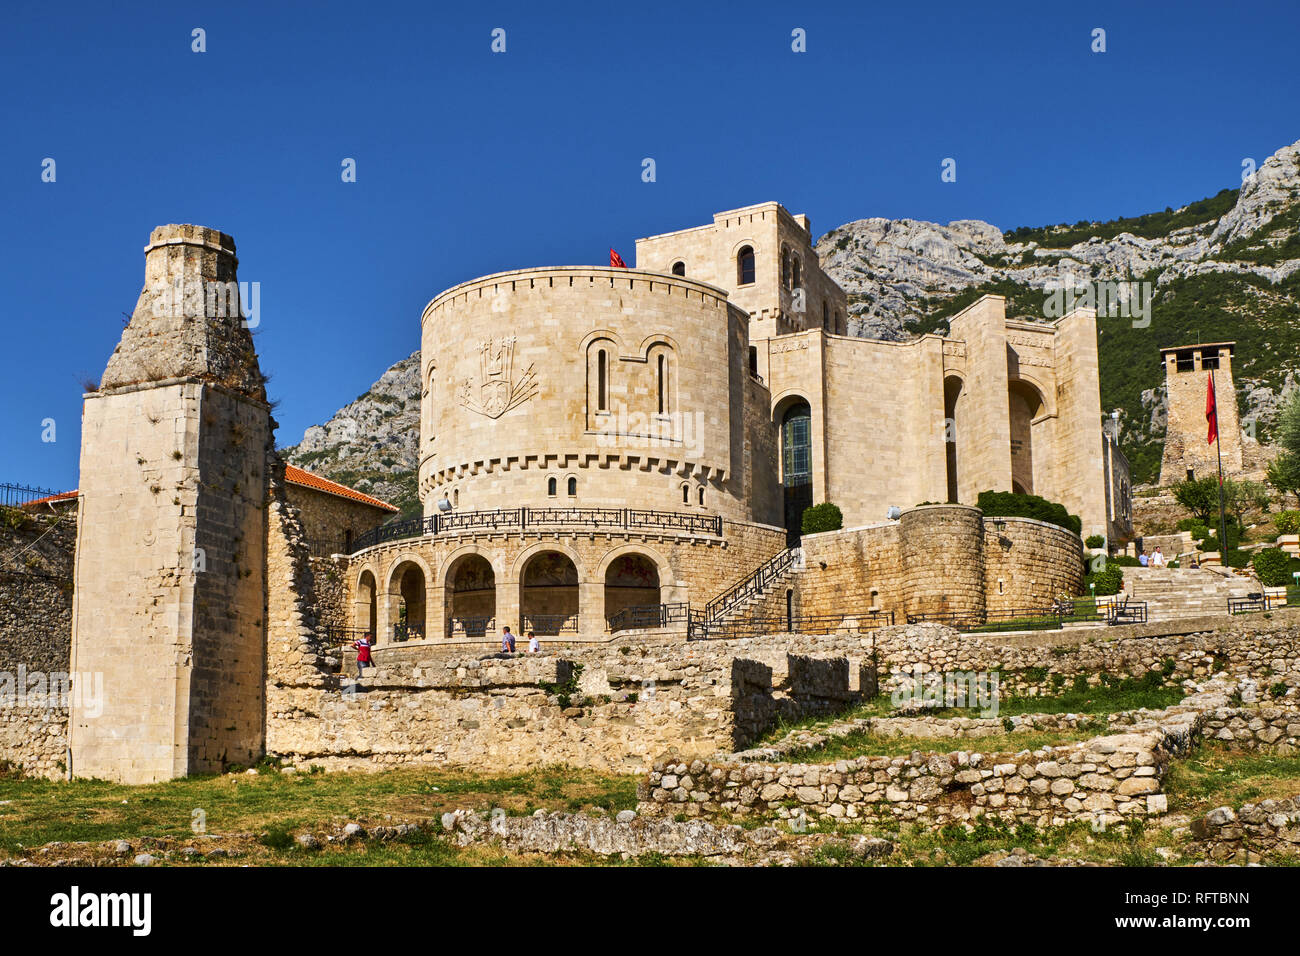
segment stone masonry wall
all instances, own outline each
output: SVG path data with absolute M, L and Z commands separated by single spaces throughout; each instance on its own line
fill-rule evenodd
M 72 601 L 72 570 L 77 524 L 75 510 L 67 510 L 56 516 L 26 514 L 21 509 L 0 509 L 0 671 L 13 671 L 21 664 L 32 670 L 47 672 L 65 672 L 69 669 Z

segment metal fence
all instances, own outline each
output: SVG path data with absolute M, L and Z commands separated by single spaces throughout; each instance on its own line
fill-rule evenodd
M 389 541 L 454 532 L 544 529 L 581 530 L 615 529 L 619 530 L 670 531 L 722 536 L 722 517 L 690 513 L 601 508 L 523 508 L 439 513 L 424 517 L 389 523 L 357 536 L 351 543 L 350 554 Z
M 1300 591 L 1293 593 L 1289 588 L 1286 594 L 1260 592 L 1252 593 L 1244 597 L 1228 599 L 1228 610 L 1230 614 L 1235 615 L 1259 611 L 1269 611 L 1291 604 L 1300 603 Z
M 893 611 L 867 611 L 855 613 L 776 617 L 744 617 L 723 621 L 709 621 L 703 616 L 697 616 L 691 621 L 689 635 L 691 640 L 725 639 L 762 636 L 777 633 L 822 634 L 863 633 L 894 624 Z
M 769 584 L 791 567 L 796 557 L 794 549 L 785 549 L 766 562 L 745 578 L 706 605 L 704 615 L 707 620 L 714 621 L 722 617 L 733 607 L 748 598 L 763 593 Z
M 0 506 L 9 507 L 19 507 L 33 501 L 59 493 L 52 489 L 9 483 L 0 483 Z
M 609 617 L 607 623 L 607 631 L 616 632 L 631 629 L 665 628 L 675 624 L 688 625 L 690 620 L 690 604 L 682 602 L 656 605 L 626 607 Z
M 578 616 L 574 614 L 538 614 L 534 615 L 522 615 L 521 620 L 521 631 L 524 635 L 531 631 L 540 636 L 556 636 L 563 633 L 578 633 Z
M 1104 623 L 1108 625 L 1147 622 L 1147 602 L 1124 599 L 1100 606 L 1089 600 L 1073 601 L 1069 600 L 1059 601 L 1047 608 L 1025 608 L 978 611 L 938 612 L 914 612 L 906 616 L 907 623 L 941 623 L 967 633 L 988 633 L 1029 630 L 1058 630 L 1068 623 Z

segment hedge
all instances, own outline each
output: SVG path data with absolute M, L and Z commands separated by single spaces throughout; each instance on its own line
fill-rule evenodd
M 1048 501 L 1040 496 L 988 490 L 978 493 L 977 504 L 986 517 L 1023 517 L 1040 520 L 1069 530 L 1076 534 L 1081 534 L 1081 519 L 1076 515 L 1069 514 L 1064 505 Z
M 838 530 L 843 527 L 843 519 L 841 510 L 835 504 L 824 502 L 805 509 L 801 517 L 802 533 L 809 534 Z
M 1290 583 L 1290 556 L 1280 548 L 1271 548 L 1259 551 L 1254 555 L 1253 564 L 1256 572 L 1262 584 L 1271 587 L 1281 586 Z
M 1272 518 L 1279 535 L 1289 535 L 1300 534 L 1300 510 L 1288 510 L 1280 511 Z

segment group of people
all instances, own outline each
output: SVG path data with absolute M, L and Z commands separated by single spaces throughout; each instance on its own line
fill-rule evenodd
M 351 644 L 356 651 L 357 680 L 361 680 L 365 668 L 376 666 L 372 655 L 373 639 L 371 634 L 365 633 Z M 508 625 L 503 627 L 501 638 L 501 653 L 515 653 L 517 649 L 515 636 Z M 534 631 L 528 630 L 528 653 L 540 653 L 540 643 Z
M 1160 547 L 1156 547 L 1153 553 L 1149 555 L 1145 550 L 1141 552 L 1138 559 L 1141 567 L 1160 567 L 1165 565 L 1165 560 L 1162 551 Z

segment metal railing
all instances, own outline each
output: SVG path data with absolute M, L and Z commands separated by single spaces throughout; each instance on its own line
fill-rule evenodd
M 1230 614 L 1234 615 L 1259 611 L 1268 611 L 1288 605 L 1288 594 L 1258 592 L 1242 597 L 1228 599 L 1228 609 Z
M 577 614 L 538 614 L 521 616 L 520 632 L 526 635 L 530 630 L 540 636 L 554 636 L 564 633 L 578 633 L 578 618 Z
M 348 645 L 364 636 L 369 636 L 373 632 L 364 628 L 325 625 L 321 628 L 323 639 L 327 645 Z
M 1088 601 L 1059 601 L 1047 608 L 1024 608 L 977 611 L 931 612 L 914 612 L 906 615 L 907 623 L 941 623 L 963 632 L 978 633 L 1029 630 L 1059 630 L 1067 623 L 1103 623 L 1107 624 L 1144 623 L 1148 620 L 1148 610 L 1146 602 L 1125 599 L 1101 606 Z
M 404 642 L 410 640 L 422 640 L 425 636 L 425 628 L 424 624 L 418 624 L 410 623 L 406 624 L 401 623 L 393 625 L 392 638 L 393 642 Z
M 445 629 L 446 637 L 450 639 L 459 637 L 472 638 L 485 638 L 497 631 L 495 616 L 478 616 L 476 617 L 453 617 L 448 619 Z
M 9 507 L 18 507 L 27 503 L 57 494 L 56 490 L 10 483 L 0 483 L 0 506 Z
M 654 605 L 625 607 L 607 619 L 607 631 L 614 632 L 631 629 L 663 628 L 676 624 L 690 624 L 690 604 L 685 602 Z
M 794 549 L 785 549 L 774 556 L 741 581 L 731 587 L 705 606 L 704 616 L 707 621 L 717 621 L 742 601 L 762 593 L 771 582 L 784 573 L 793 565 L 796 556 Z
M 356 536 L 351 544 L 351 553 L 391 541 L 444 533 L 483 531 L 521 531 L 531 529 L 597 530 L 608 529 L 660 532 L 668 531 L 722 536 L 722 517 L 702 514 L 606 508 L 522 508 L 440 513 L 386 524 Z
M 777 633 L 820 634 L 855 633 L 868 632 L 894 624 L 894 613 L 890 611 L 868 611 L 834 614 L 769 617 L 742 617 L 732 620 L 710 621 L 701 616 L 692 619 L 689 634 L 690 640 L 728 639 L 760 636 Z

